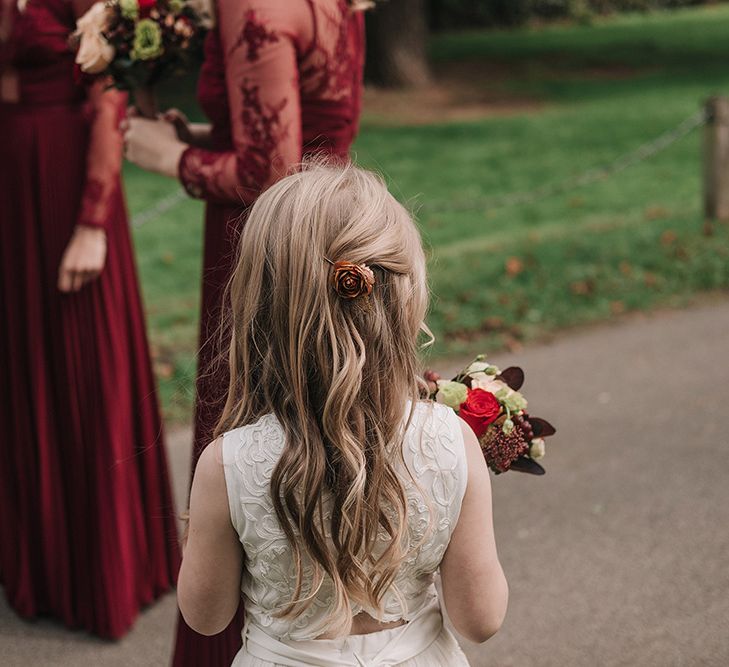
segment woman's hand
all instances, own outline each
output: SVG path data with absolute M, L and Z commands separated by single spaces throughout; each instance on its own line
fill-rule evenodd
M 162 118 L 174 127 L 179 140 L 190 145 L 202 148 L 210 148 L 211 140 L 211 125 L 208 123 L 191 123 L 183 112 L 177 109 L 173 108 L 167 110 L 162 114 Z
M 180 110 L 175 108 L 171 108 L 162 113 L 162 118 L 173 126 L 176 132 L 178 140 L 188 144 L 194 144 L 194 139 L 193 134 L 191 129 L 191 125 L 186 115 Z
M 73 235 L 64 252 L 59 269 L 58 288 L 61 292 L 75 292 L 85 285 L 98 277 L 105 266 L 107 251 L 107 242 L 105 230 L 95 227 L 80 225 L 75 228 Z
M 172 124 L 161 118 L 153 120 L 139 117 L 130 112 L 129 117 L 121 124 L 124 132 L 125 158 L 143 169 L 171 177 L 177 178 L 178 164 L 181 156 L 188 146 L 178 138 L 175 128 Z

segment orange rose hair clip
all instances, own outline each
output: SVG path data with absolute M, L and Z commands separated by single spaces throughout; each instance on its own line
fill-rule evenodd
M 334 262 L 327 258 L 324 259 L 333 266 L 332 278 L 332 285 L 340 298 L 347 300 L 352 300 L 362 296 L 370 296 L 375 282 L 375 277 L 373 271 L 365 264 L 357 264 L 346 261 L 340 261 Z

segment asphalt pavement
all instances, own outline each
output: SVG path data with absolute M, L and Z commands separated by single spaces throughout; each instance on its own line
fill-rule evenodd
M 554 341 L 492 359 L 503 368 L 516 362 L 526 370 L 525 392 L 530 401 L 530 413 L 550 419 L 558 428 L 557 435 L 547 440 L 546 476 L 534 477 L 514 472 L 492 478 L 497 542 L 511 590 L 509 611 L 502 631 L 482 646 L 462 642 L 474 667 L 727 667 L 729 658 L 729 299 L 724 297 L 681 311 L 635 316 L 597 328 L 563 334 Z M 132 632 L 120 642 L 106 642 L 66 629 L 51 621 L 22 622 L 0 601 L 0 664 L 7 666 L 165 666 L 169 662 L 176 617 L 174 593 L 143 612 Z M 169 454 L 180 507 L 185 502 L 190 448 L 189 428 L 169 433 Z

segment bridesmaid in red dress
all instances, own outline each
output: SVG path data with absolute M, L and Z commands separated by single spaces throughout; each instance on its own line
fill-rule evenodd
M 66 0 L 0 0 L 0 327 L 0 576 L 10 605 L 24 618 L 51 614 L 73 628 L 81 628 L 105 638 L 119 638 L 130 628 L 139 610 L 173 586 L 179 564 L 178 542 L 158 409 L 120 179 L 122 141 L 118 126 L 126 97 L 99 84 L 87 88 L 74 82 L 74 56 L 66 43 L 78 17 L 91 4 Z
M 169 157 L 179 158 L 177 173 L 189 195 L 206 200 L 201 326 L 193 469 L 200 451 L 210 442 L 227 384 L 223 369 L 214 363 L 222 292 L 230 275 L 242 213 L 260 194 L 307 154 L 317 152 L 346 159 L 358 127 L 364 55 L 363 15 L 347 0 L 218 0 L 216 4 L 217 26 L 208 36 L 204 62 L 198 85 L 198 100 L 212 124 L 209 129 L 177 123 L 178 136 L 163 122 L 132 118 L 126 137 L 128 157 L 140 166 L 173 176 Z M 207 639 L 187 628 L 180 618 L 174 665 L 228 666 L 241 644 L 242 606 L 237 619 L 220 635 Z

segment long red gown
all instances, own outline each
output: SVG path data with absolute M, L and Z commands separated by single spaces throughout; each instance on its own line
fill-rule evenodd
M 179 564 L 179 550 L 159 414 L 120 179 L 121 141 L 118 127 L 126 96 L 98 85 L 86 87 L 74 83 L 74 57 L 66 43 L 78 14 L 88 7 L 65 0 L 31 0 L 20 14 L 14 0 L 0 0 L 0 299 L 0 575 L 9 603 L 23 618 L 49 614 L 73 628 L 82 628 L 105 638 L 119 638 L 129 629 L 140 609 L 173 586 Z M 108 255 L 102 275 L 76 293 L 62 294 L 56 287 L 61 256 L 77 224 L 104 227 L 108 241 Z
M 351 11 L 347 0 L 217 0 L 217 27 L 207 38 L 205 58 L 198 85 L 198 100 L 213 126 L 214 151 L 190 147 L 180 161 L 180 178 L 189 194 L 206 200 L 201 324 L 193 470 L 201 451 L 210 440 L 227 387 L 226 362 L 219 363 L 221 348 L 217 345 L 222 293 L 230 274 L 245 207 L 253 203 L 262 190 L 284 175 L 307 154 L 316 152 L 345 159 L 358 129 L 364 58 L 364 27 L 361 13 Z M 240 647 L 243 612 L 243 607 L 226 631 L 209 638 L 193 632 L 180 617 L 174 661 L 175 666 L 227 667 Z

